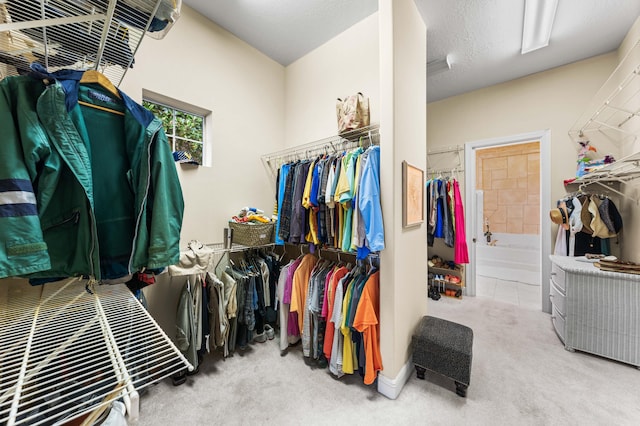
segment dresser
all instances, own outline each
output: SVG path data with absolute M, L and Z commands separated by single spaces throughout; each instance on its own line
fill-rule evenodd
M 551 318 L 554 329 L 568 351 L 578 350 L 594 354 L 633 365 L 640 368 L 640 275 L 602 271 L 589 262 L 582 262 L 573 257 L 551 255 L 552 269 L 550 280 L 550 298 L 552 306 L 552 314 Z

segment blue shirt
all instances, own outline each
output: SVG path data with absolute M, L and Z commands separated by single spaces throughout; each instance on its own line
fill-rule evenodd
M 366 236 L 366 241 L 365 245 L 372 251 L 379 251 L 384 249 L 384 230 L 380 194 L 380 146 L 372 146 L 370 150 L 367 161 L 363 169 L 358 194 L 358 206 L 361 213 L 364 224 Z

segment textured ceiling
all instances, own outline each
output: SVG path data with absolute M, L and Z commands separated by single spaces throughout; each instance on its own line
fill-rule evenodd
M 635 20 L 640 14 L 640 0 L 559 0 L 549 46 L 523 55 L 521 53 L 524 0 L 487 0 L 483 1 L 453 0 L 417 0 L 419 8 L 427 25 L 428 62 L 450 55 L 452 70 L 428 77 L 428 100 L 433 101 L 532 74 L 615 50 L 620 44 Z
M 415 0 L 427 27 L 427 47 L 428 61 L 444 58 L 449 53 L 452 63 L 452 70 L 427 77 L 427 95 L 430 102 L 531 74 L 615 50 L 640 14 L 640 0 L 559 0 L 556 16 L 549 46 L 525 55 L 520 55 L 524 0 Z M 378 0 L 184 0 L 185 3 L 227 30 L 285 66 L 308 53 L 377 10 Z

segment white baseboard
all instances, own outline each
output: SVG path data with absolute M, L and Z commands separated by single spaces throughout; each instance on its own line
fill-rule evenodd
M 411 356 L 401 369 L 396 377 L 392 379 L 386 377 L 382 374 L 378 374 L 378 392 L 390 399 L 396 399 L 399 395 L 402 389 L 411 376 L 411 375 L 414 370 Z

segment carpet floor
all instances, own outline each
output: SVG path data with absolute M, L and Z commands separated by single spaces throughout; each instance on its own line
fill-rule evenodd
M 474 330 L 473 359 L 471 380 L 466 399 L 456 396 L 454 382 L 428 371 L 425 380 L 418 380 L 414 372 L 396 400 L 390 400 L 377 392 L 375 385 L 365 386 L 358 375 L 335 379 L 327 370 L 305 363 L 300 346 L 292 347 L 285 356 L 281 356 L 276 339 L 250 345 L 248 349 L 224 360 L 217 352 L 206 356 L 198 374 L 188 378 L 185 384 L 174 387 L 169 378 L 148 389 L 141 398 L 139 425 L 348 425 L 444 425 L 461 424 L 486 425 L 640 425 L 640 371 L 635 367 L 584 353 L 566 351 L 554 331 L 548 314 L 481 297 L 467 297 L 461 300 L 443 298 L 438 301 L 428 300 L 428 314 L 467 325 Z

